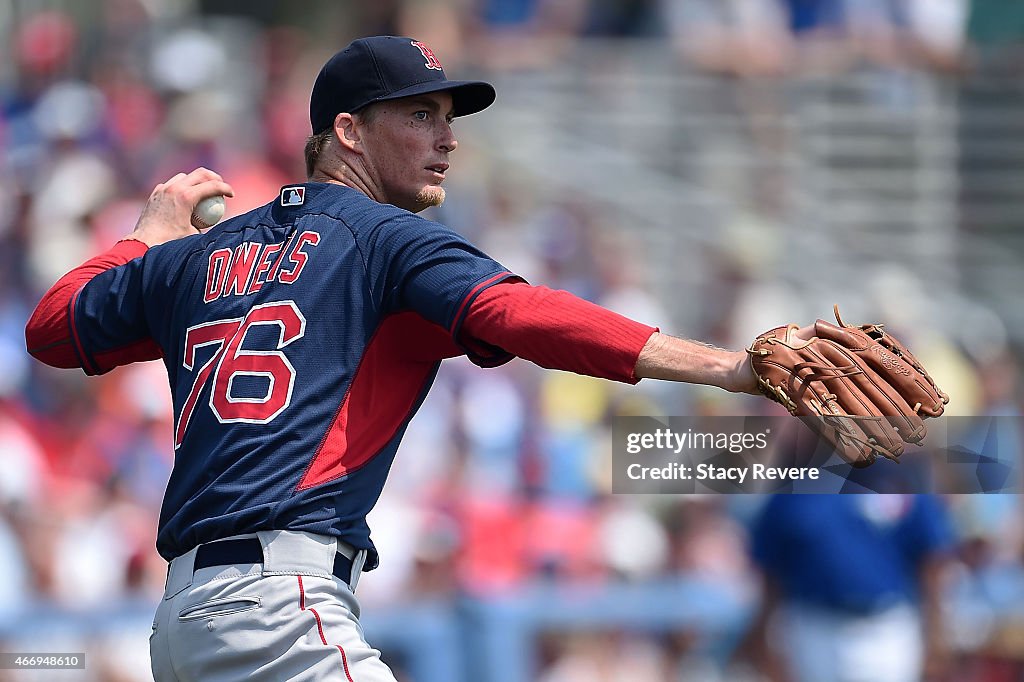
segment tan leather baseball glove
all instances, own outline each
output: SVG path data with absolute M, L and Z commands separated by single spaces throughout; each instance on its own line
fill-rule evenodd
M 866 466 L 874 462 L 878 454 L 896 461 L 904 451 L 904 442 L 920 444 L 927 433 L 923 418 L 940 416 L 949 399 L 938 387 L 915 356 L 879 324 L 849 325 L 843 322 L 836 306 L 835 313 L 839 327 L 819 319 L 815 324 L 815 337 L 805 341 L 795 335 L 798 325 L 792 324 L 772 329 L 757 337 L 747 352 L 760 389 L 769 398 L 782 404 L 796 417 L 821 417 L 804 421 L 830 442 L 838 453 L 855 466 Z

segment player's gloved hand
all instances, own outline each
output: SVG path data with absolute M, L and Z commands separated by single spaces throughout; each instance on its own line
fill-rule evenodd
M 204 199 L 216 196 L 234 196 L 233 188 L 216 173 L 208 169 L 200 167 L 187 174 L 179 173 L 166 182 L 156 186 L 151 194 L 136 226 L 129 238 L 144 242 L 150 247 L 182 237 L 198 234 L 198 230 L 191 224 L 191 215 L 197 204 Z
M 839 327 L 820 320 L 810 329 L 789 325 L 770 330 L 759 336 L 748 350 L 751 365 L 762 394 L 784 405 L 794 416 L 813 417 L 805 422 L 832 444 L 837 452 L 854 465 L 867 466 L 879 455 L 895 460 L 903 453 L 903 442 L 920 444 L 926 433 L 923 418 L 940 416 L 949 398 L 936 385 L 922 365 L 905 346 L 877 325 L 847 325 L 835 310 Z

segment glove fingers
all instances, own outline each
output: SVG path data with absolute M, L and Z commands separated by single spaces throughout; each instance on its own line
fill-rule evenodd
M 857 327 L 839 327 L 818 319 L 815 325 L 816 334 L 821 338 L 830 340 L 855 354 L 869 367 L 898 392 L 911 409 L 925 416 L 935 417 L 941 415 L 948 398 L 934 383 L 914 356 L 898 341 L 875 326 Z
M 892 459 L 898 458 L 903 451 L 903 442 L 897 430 L 884 418 L 880 418 L 863 393 L 846 378 L 830 382 L 820 378 L 821 370 L 813 367 L 829 364 L 827 360 L 816 353 L 811 353 L 809 347 L 803 349 L 800 359 L 781 353 L 758 358 L 756 365 L 761 390 L 770 398 L 785 405 L 794 416 L 809 418 L 803 420 L 820 436 L 829 442 L 839 455 L 852 464 L 864 466 L 874 461 L 876 453 Z M 817 341 L 812 347 L 819 348 L 827 342 Z M 875 415 L 863 417 L 851 417 L 851 415 Z
M 843 410 L 838 400 L 831 400 L 821 406 L 822 415 L 832 428 L 836 429 L 843 440 L 851 441 L 891 459 L 897 459 L 904 451 L 903 440 L 896 428 L 891 425 L 888 418 L 879 416 L 861 416 L 856 412 Z M 831 437 L 830 442 L 836 443 Z
M 847 416 L 825 416 L 819 419 L 802 419 L 817 435 L 827 441 L 835 452 L 851 465 L 859 468 L 868 466 L 873 463 L 879 454 L 896 461 L 902 452 L 903 444 L 897 437 L 894 450 L 887 450 L 880 447 L 876 436 L 871 433 L 873 426 L 870 419 L 854 418 Z
M 852 415 L 869 415 L 879 417 L 880 426 L 872 432 L 888 441 L 898 432 L 900 440 L 913 443 L 919 442 L 926 436 L 926 428 L 922 419 L 895 388 L 883 377 L 875 373 L 874 368 L 863 363 L 864 358 L 830 341 L 823 339 L 814 346 L 815 351 L 827 362 L 838 367 L 850 367 L 849 375 L 839 378 L 822 380 L 836 396 L 842 411 Z
M 917 358 L 901 343 L 891 335 L 880 331 L 867 335 L 877 340 L 879 344 L 899 357 L 921 375 L 928 384 L 921 387 L 933 402 L 929 403 L 923 401 L 920 411 L 930 417 L 937 417 L 943 413 L 944 407 L 949 401 L 949 396 L 938 387 Z

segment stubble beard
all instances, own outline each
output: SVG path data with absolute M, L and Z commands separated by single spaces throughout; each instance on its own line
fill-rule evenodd
M 444 188 L 437 186 L 427 186 L 420 190 L 416 197 L 416 203 L 424 208 L 431 207 L 436 207 L 442 205 L 446 196 Z

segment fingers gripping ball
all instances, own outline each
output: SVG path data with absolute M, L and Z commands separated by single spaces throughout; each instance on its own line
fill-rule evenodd
M 838 453 L 854 465 L 863 466 L 871 464 L 878 454 L 895 461 L 903 453 L 903 442 L 920 444 L 927 432 L 922 418 L 940 416 L 949 398 L 936 385 L 919 361 L 897 340 L 883 330 L 882 325 L 846 325 L 835 310 L 839 327 L 818 319 L 815 325 L 815 337 L 805 341 L 796 336 L 797 324 L 778 327 L 759 336 L 748 350 L 760 390 L 769 398 L 783 404 L 794 416 L 815 418 L 804 421 L 832 444 Z
M 225 201 L 223 196 L 216 196 L 204 199 L 197 204 L 191 215 L 191 222 L 194 227 L 201 230 L 211 227 L 221 220 L 225 213 Z

